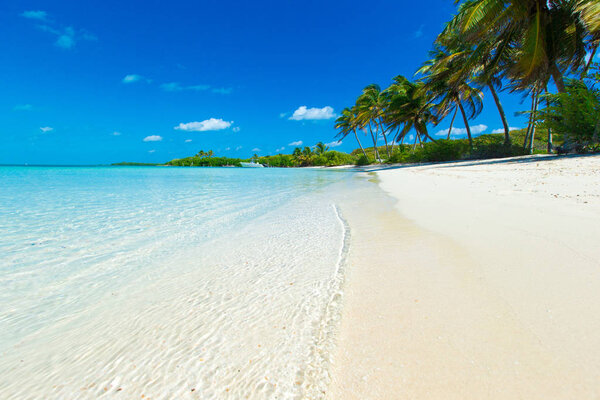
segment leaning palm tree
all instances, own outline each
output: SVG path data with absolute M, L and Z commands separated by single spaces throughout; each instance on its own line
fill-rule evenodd
M 468 121 L 480 113 L 483 107 L 483 93 L 471 83 L 469 72 L 463 72 L 461 58 L 452 54 L 439 44 L 432 53 L 433 57 L 416 72 L 424 76 L 421 79 L 423 83 L 422 90 L 436 102 L 436 111 L 439 119 L 443 118 L 456 108 L 460 111 L 464 122 L 471 151 L 473 150 L 473 141 L 470 126 Z M 455 54 L 464 55 L 465 53 L 458 52 Z
M 340 142 L 351 132 L 353 132 L 357 142 L 364 156 L 368 159 L 367 155 L 361 143 L 357 134 L 358 125 L 356 119 L 356 115 L 355 106 L 351 109 L 346 107 L 341 111 L 341 115 L 337 118 L 335 124 L 335 128 L 339 130 L 339 132 L 336 136 Z
M 371 84 L 364 88 L 362 93 L 357 100 L 356 104 L 357 108 L 357 117 L 361 125 L 368 128 L 373 136 L 373 126 L 375 129 L 375 137 L 382 136 L 384 141 L 388 158 L 391 156 L 387 137 L 387 133 L 384 128 L 383 120 L 384 116 L 384 112 L 388 105 L 388 97 L 383 94 L 379 85 Z
M 455 30 L 446 29 L 436 40 L 436 47 L 437 51 L 433 52 L 434 59 L 430 61 L 434 69 L 446 68 L 450 70 L 450 80 L 456 82 L 465 81 L 471 81 L 479 88 L 487 88 L 492 95 L 503 125 L 505 138 L 504 143 L 507 147 L 511 145 L 510 130 L 506 115 L 498 94 L 498 89 L 502 89 L 502 81 L 500 77 L 501 69 L 510 59 L 510 53 L 506 47 L 498 46 L 492 39 L 485 42 L 480 42 L 477 47 L 467 41 Z
M 396 76 L 392 85 L 386 90 L 389 102 L 385 115 L 385 120 L 390 130 L 398 130 L 394 138 L 394 142 L 403 141 L 410 131 L 414 129 L 415 133 L 414 146 L 427 140 L 435 141 L 428 133 L 427 125 L 431 123 L 437 124 L 437 118 L 434 112 L 434 105 L 423 89 L 423 82 L 411 82 L 402 76 Z

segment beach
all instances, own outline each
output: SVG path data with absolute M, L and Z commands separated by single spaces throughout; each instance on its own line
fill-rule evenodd
M 600 394 L 600 245 L 600 156 L 565 156 L 541 156 L 371 169 L 369 178 L 377 182 L 384 193 L 369 193 L 370 199 L 349 200 L 341 207 L 352 231 L 342 316 L 331 371 L 332 380 L 327 399 L 546 399 L 597 398 Z

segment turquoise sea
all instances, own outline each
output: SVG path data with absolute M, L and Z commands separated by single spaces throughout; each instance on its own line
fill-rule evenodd
M 134 167 L 0 167 L 0 399 L 46 398 L 51 399 L 113 397 L 134 398 L 314 398 L 326 381 L 328 336 L 343 278 L 344 255 L 347 249 L 348 229 L 335 203 L 353 178 L 351 172 L 334 170 Z

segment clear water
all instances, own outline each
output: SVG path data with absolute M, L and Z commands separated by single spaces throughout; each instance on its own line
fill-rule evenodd
M 327 337 L 340 285 L 348 231 L 335 205 L 332 188 L 351 177 L 348 172 L 315 170 L 100 167 L 0 167 L 0 399 L 99 397 L 150 398 L 318 398 L 326 379 Z

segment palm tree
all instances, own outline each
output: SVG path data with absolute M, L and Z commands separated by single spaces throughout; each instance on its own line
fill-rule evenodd
M 211 158 L 212 157 L 214 153 L 213 150 L 210 150 L 205 154 L 209 157 L 207 158 Z
M 372 124 L 375 128 L 375 137 L 381 135 L 384 140 L 388 158 L 391 156 L 388 143 L 386 131 L 384 129 L 383 119 L 385 111 L 388 106 L 388 97 L 382 91 L 378 84 L 371 84 L 364 88 L 356 103 L 357 109 L 357 117 L 363 127 L 367 126 L 373 137 Z
M 559 92 L 565 92 L 563 77 L 565 71 L 575 71 L 583 65 L 585 56 L 586 25 L 578 8 L 593 4 L 598 0 L 466 0 L 460 5 L 458 13 L 449 24 L 447 29 L 457 29 L 464 38 L 475 46 L 488 46 L 490 41 L 495 42 L 498 47 L 511 53 L 510 61 L 503 68 L 503 75 L 512 80 L 513 88 L 521 90 L 540 82 L 540 76 L 551 76 Z
M 462 69 L 462 63 L 465 52 L 452 53 L 442 46 L 438 44 L 431 53 L 433 57 L 420 68 L 416 74 L 425 75 L 421 78 L 424 83 L 422 90 L 427 93 L 436 103 L 436 110 L 439 120 L 445 117 L 456 108 L 461 112 L 467 133 L 470 149 L 473 150 L 473 141 L 470 126 L 468 120 L 473 118 L 480 113 L 483 107 L 483 93 L 470 83 L 471 73 Z
M 317 155 L 321 155 L 328 151 L 329 149 L 328 145 L 327 147 L 323 142 L 318 142 L 315 146 L 315 152 Z
M 402 76 L 396 76 L 392 85 L 386 89 L 386 94 L 389 99 L 389 105 L 386 110 L 385 116 L 385 120 L 390 130 L 398 129 L 394 139 L 395 143 L 399 140 L 403 141 L 412 128 L 415 130 L 415 136 L 414 147 L 418 142 L 420 143 L 427 140 L 436 141 L 428 134 L 427 125 L 431 123 L 437 124 L 437 118 L 434 112 L 434 105 L 423 89 L 424 84 L 421 82 L 411 82 Z
M 367 155 L 361 143 L 357 134 L 358 126 L 356 116 L 356 107 L 352 107 L 352 109 L 346 107 L 341 111 L 341 115 L 337 118 L 335 124 L 335 128 L 339 130 L 339 133 L 335 137 L 341 141 L 351 132 L 353 132 L 357 142 L 364 156 L 368 159 Z

